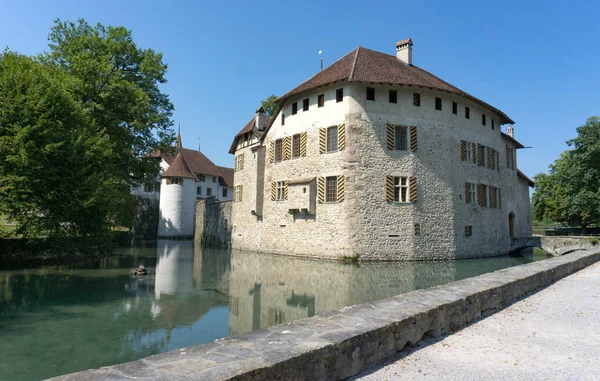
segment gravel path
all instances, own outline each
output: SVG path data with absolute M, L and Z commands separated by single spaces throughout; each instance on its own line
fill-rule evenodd
M 522 300 L 501 311 L 449 336 L 423 340 L 418 346 L 403 351 L 394 359 L 367 369 L 351 379 L 374 380 L 577 380 L 600 380 L 600 262 L 565 278 L 541 291 Z

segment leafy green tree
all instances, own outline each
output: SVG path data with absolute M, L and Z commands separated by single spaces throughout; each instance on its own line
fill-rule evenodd
M 129 185 L 111 173 L 114 166 L 104 164 L 112 161 L 115 147 L 103 128 L 97 131 L 89 128 L 90 116 L 79 101 L 73 96 L 72 89 L 77 86 L 76 79 L 55 67 L 41 63 L 35 59 L 10 52 L 4 52 L 0 57 L 0 214 L 6 214 L 10 220 L 17 222 L 17 233 L 25 237 L 38 236 L 83 236 L 105 231 L 114 223 L 124 223 L 131 212 Z
M 536 187 L 532 200 L 534 211 L 534 218 L 540 220 L 544 217 L 557 222 L 567 223 L 572 226 L 579 226 L 583 229 L 591 224 L 600 222 L 600 117 L 590 117 L 585 124 L 577 128 L 578 137 L 567 142 L 573 149 L 564 152 L 550 167 L 550 174 L 539 174 L 535 176 Z
M 275 95 L 273 94 L 268 97 L 265 100 L 261 101 L 261 105 L 265 113 L 265 115 L 272 116 L 274 115 L 277 109 L 277 104 L 274 102 L 279 98 Z

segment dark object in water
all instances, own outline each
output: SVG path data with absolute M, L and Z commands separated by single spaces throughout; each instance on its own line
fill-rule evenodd
M 139 265 L 137 268 L 133 269 L 130 270 L 130 274 L 133 275 L 146 275 L 147 273 L 147 271 L 143 265 Z

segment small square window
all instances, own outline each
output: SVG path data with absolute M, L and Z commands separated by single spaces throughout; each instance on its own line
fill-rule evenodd
M 201 195 L 202 193 L 202 187 L 198 186 L 197 189 L 197 195 Z
M 484 114 L 482 114 L 482 125 L 486 126 L 484 125 L 486 125 L 486 115 Z
M 200 175 L 199 177 L 199 181 L 203 182 L 205 181 L 205 177 L 204 175 Z
M 472 236 L 472 225 L 466 225 L 464 229 L 464 234 L 467 238 Z
M 318 107 L 324 107 L 325 103 L 325 98 L 324 94 L 319 94 L 318 97 Z
M 416 224 L 414 225 L 415 231 L 415 236 L 420 236 L 421 234 L 421 228 L 420 224 Z
M 336 102 L 338 103 L 343 101 L 344 94 L 343 93 L 343 88 L 341 88 L 336 90 Z
M 442 99 L 438 97 L 436 97 L 435 100 L 435 109 L 438 110 L 442 110 Z
M 277 181 L 276 184 L 276 201 L 280 201 L 285 200 L 285 182 L 283 181 Z
M 376 100 L 375 99 L 375 89 L 371 87 L 367 87 L 366 90 L 366 99 L 372 101 Z
M 228 190 L 227 188 L 223 188 L 222 191 L 222 197 L 224 198 L 228 197 Z
M 397 91 L 395 90 L 389 90 L 389 103 L 397 103 Z
M 298 106 L 297 102 L 293 102 L 295 103 L 292 103 L 292 115 L 296 115 L 297 114 Z
M 421 103 L 420 93 L 414 93 L 413 96 L 413 105 L 419 107 L 420 107 Z
M 465 117 L 466 119 L 470 119 L 470 111 L 469 107 L 465 107 Z
M 394 202 L 408 202 L 408 177 L 394 177 Z
M 207 196 L 212 196 L 212 188 L 207 188 Z
M 303 100 L 303 111 L 308 111 L 309 109 L 309 98 L 307 98 Z
M 452 113 L 456 115 L 457 113 L 457 102 L 452 102 Z

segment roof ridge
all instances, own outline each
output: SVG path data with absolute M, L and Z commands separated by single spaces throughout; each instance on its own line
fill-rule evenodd
M 356 65 L 358 58 L 360 52 L 361 46 L 358 46 L 355 50 L 356 52 L 353 63 L 352 67 L 351 72 L 348 78 L 348 81 L 353 81 L 354 73 L 355 73 Z

